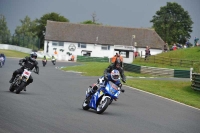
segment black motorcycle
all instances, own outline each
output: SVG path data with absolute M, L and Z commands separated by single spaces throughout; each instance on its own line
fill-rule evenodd
M 44 68 L 47 63 L 47 60 L 45 59 L 43 60 L 42 61 L 43 66 Z
M 27 68 L 24 68 L 24 70 L 22 74 L 20 74 L 16 75 L 15 79 L 14 80 L 11 84 L 9 90 L 11 91 L 9 92 L 14 92 L 14 90 L 16 90 L 16 94 L 19 94 L 25 87 L 29 78 L 31 75 L 31 70 Z M 32 72 L 37 73 L 35 71 Z

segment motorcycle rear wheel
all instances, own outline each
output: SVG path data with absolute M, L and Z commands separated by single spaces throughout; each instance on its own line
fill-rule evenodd
M 82 105 L 82 107 L 85 111 L 86 110 L 90 109 L 89 104 L 88 104 L 86 99 L 85 99 Z
M 16 89 L 14 89 L 14 84 L 12 82 L 9 89 L 11 93 L 12 92 Z
M 26 84 L 25 82 L 21 82 L 21 83 L 17 89 L 16 90 L 16 94 L 18 94 L 22 91 Z

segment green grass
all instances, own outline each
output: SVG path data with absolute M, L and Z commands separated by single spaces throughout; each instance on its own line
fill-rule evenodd
M 197 108 L 200 108 L 200 92 L 195 90 L 191 89 L 191 82 L 189 81 L 171 81 L 153 80 L 137 79 L 131 80 L 131 79 L 127 81 L 127 85 L 138 89 L 142 90 L 158 95 L 174 100 Z
M 7 57 L 14 57 L 23 58 L 27 56 L 29 56 L 29 54 L 16 51 L 12 50 L 8 50 L 0 49 L 0 53 L 5 53 L 3 54 Z
M 82 65 L 66 67 L 67 68 L 62 68 L 62 70 L 69 71 L 83 72 L 82 73 L 82 75 L 87 76 L 102 76 L 104 72 L 104 70 L 111 64 L 109 63 L 105 63 L 101 62 L 103 63 L 95 62 L 83 62 Z M 151 77 L 151 75 L 145 74 L 133 73 L 129 72 L 125 72 L 126 77 L 127 76 L 138 77 Z

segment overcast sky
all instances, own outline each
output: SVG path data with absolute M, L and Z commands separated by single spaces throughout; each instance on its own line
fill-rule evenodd
M 155 13 L 159 10 L 161 6 L 166 6 L 166 2 L 176 2 L 182 6 L 186 11 L 188 11 L 194 23 L 193 25 L 193 30 L 190 41 L 193 42 L 195 36 L 200 38 L 200 0 L 0 0 L 0 14 L 2 14 L 6 17 L 7 25 L 13 35 L 16 26 L 21 26 L 20 19 L 24 19 L 26 15 L 30 17 L 32 21 L 33 20 L 42 17 L 44 14 L 54 12 L 58 13 L 66 18 L 70 20 L 71 23 L 77 23 L 82 22 L 86 20 L 92 20 L 92 15 L 95 11 L 96 15 L 97 22 L 106 25 L 126 27 L 141 28 L 148 28 L 152 26 L 152 22 L 151 24 L 150 21 Z

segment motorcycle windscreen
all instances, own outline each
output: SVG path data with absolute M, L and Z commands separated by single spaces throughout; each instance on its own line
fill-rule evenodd
M 110 81 L 109 81 L 106 86 L 106 88 L 105 88 L 110 95 L 111 96 L 114 98 L 117 98 L 118 97 L 120 93 L 119 88 L 117 85 Z

